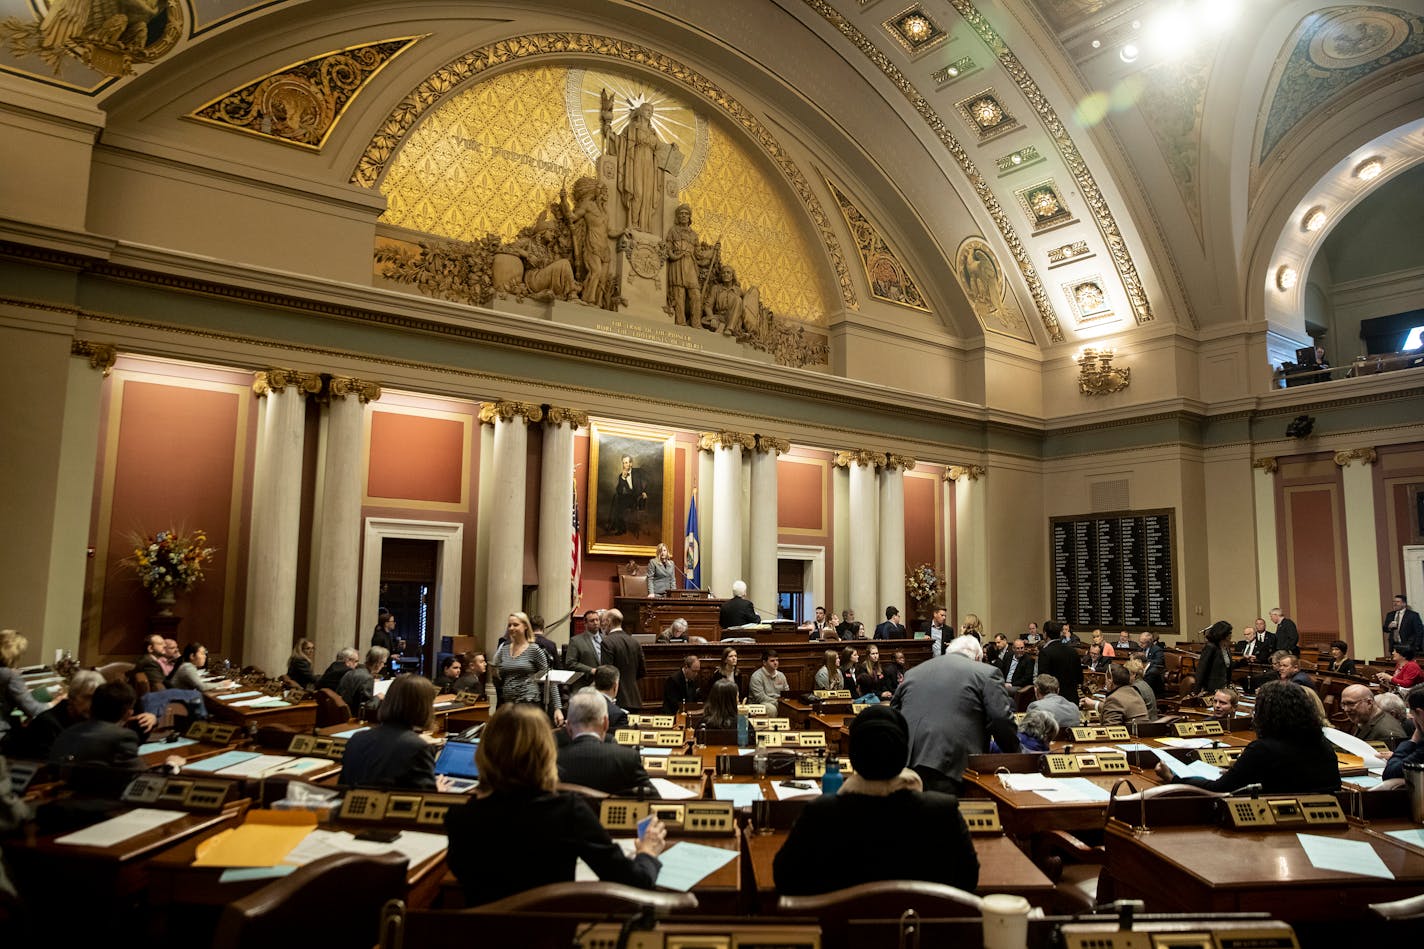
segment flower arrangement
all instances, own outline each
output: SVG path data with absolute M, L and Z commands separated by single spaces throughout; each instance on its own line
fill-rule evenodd
M 217 548 L 207 546 L 208 540 L 204 531 L 198 530 L 186 535 L 174 530 L 164 530 L 151 536 L 135 535 L 133 554 L 123 561 L 134 569 L 141 584 L 154 597 L 161 600 L 190 589 L 203 579 L 205 565 L 211 561 Z
M 906 590 L 909 597 L 917 606 L 923 607 L 939 600 L 945 584 L 944 577 L 936 571 L 933 565 L 928 563 L 921 563 L 910 568 L 906 575 Z

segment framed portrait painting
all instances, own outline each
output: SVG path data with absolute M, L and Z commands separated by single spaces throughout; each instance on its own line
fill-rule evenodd
M 653 557 L 660 542 L 672 546 L 674 445 L 674 436 L 595 423 L 590 428 L 587 553 Z

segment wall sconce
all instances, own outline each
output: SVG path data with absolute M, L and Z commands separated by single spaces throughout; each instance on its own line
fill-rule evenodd
M 1115 393 L 1126 389 L 1130 383 L 1131 368 L 1113 367 L 1112 363 L 1115 353 L 1112 348 L 1084 348 L 1076 358 L 1080 369 L 1079 384 L 1081 392 L 1088 395 L 1105 395 Z

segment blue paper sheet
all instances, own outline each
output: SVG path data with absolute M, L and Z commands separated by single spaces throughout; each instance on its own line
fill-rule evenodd
M 1424 848 L 1424 830 L 1418 829 L 1407 829 L 1409 830 L 1388 831 L 1387 834 L 1407 844 L 1413 845 L 1417 847 Z
M 715 800 L 733 801 L 735 807 L 749 807 L 752 803 L 763 800 L 760 784 L 754 783 L 714 783 L 714 792 Z
M 181 738 L 173 741 L 157 741 L 145 743 L 140 746 L 138 750 L 139 755 L 146 755 L 155 752 L 180 748 L 186 746 L 198 743 L 193 739 Z
M 1297 838 L 1315 868 L 1393 880 L 1394 876 L 1369 842 L 1351 840 L 1310 834 L 1298 833 Z
M 219 883 L 228 883 L 279 878 L 284 877 L 297 869 L 296 865 L 278 865 L 267 867 L 250 867 L 225 869 L 219 877 Z
M 738 852 L 685 841 L 679 841 L 666 849 L 659 857 L 661 865 L 656 883 L 659 887 L 686 892 L 711 874 L 736 858 Z
M 184 767 L 188 770 L 215 772 L 250 760 L 259 756 L 257 752 L 229 751 L 212 757 L 189 763 Z

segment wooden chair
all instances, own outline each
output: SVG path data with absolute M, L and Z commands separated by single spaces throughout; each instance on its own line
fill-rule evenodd
M 698 908 L 699 903 L 695 894 L 658 891 L 599 881 L 595 882 L 564 882 L 544 885 L 477 908 L 475 912 L 498 913 L 553 911 L 565 913 L 626 914 L 643 908 L 650 909 L 659 916 L 675 912 L 689 912 Z
M 111 682 L 126 677 L 133 669 L 135 664 L 131 662 L 112 662 L 95 668 L 104 678 L 105 682 Z
M 608 793 L 583 785 L 566 782 L 559 782 L 556 786 L 556 790 L 576 794 L 595 804 L 596 809 L 596 802 L 609 797 Z
M 317 704 L 316 717 L 317 727 L 326 727 L 351 722 L 353 717 L 349 706 L 335 691 L 328 688 L 318 690 L 315 694 L 315 699 Z
M 905 912 L 913 910 L 923 918 L 960 918 L 981 916 L 983 902 L 975 895 L 947 885 L 923 881 L 892 880 L 866 883 L 827 893 L 810 896 L 780 896 L 777 913 L 786 916 L 814 917 L 820 921 L 823 933 L 823 947 L 830 949 L 847 944 L 847 924 L 853 919 L 899 919 Z
M 383 898 L 406 889 L 407 857 L 397 854 L 366 856 L 342 853 L 323 857 L 229 905 L 222 911 L 213 949 L 267 948 L 290 941 L 294 933 L 319 927 L 322 943 L 337 946 L 370 946 L 377 940 L 381 918 L 379 907 Z M 340 912 L 326 912 L 330 907 L 340 907 Z
M 647 567 L 630 560 L 627 564 L 620 564 L 617 569 L 621 596 L 646 598 L 648 594 Z
M 1107 855 L 1103 847 L 1091 847 L 1065 831 L 1056 830 L 1033 837 L 1034 861 L 1055 885 L 1052 910 L 1064 914 L 1090 912 L 1100 903 L 1099 892 Z

